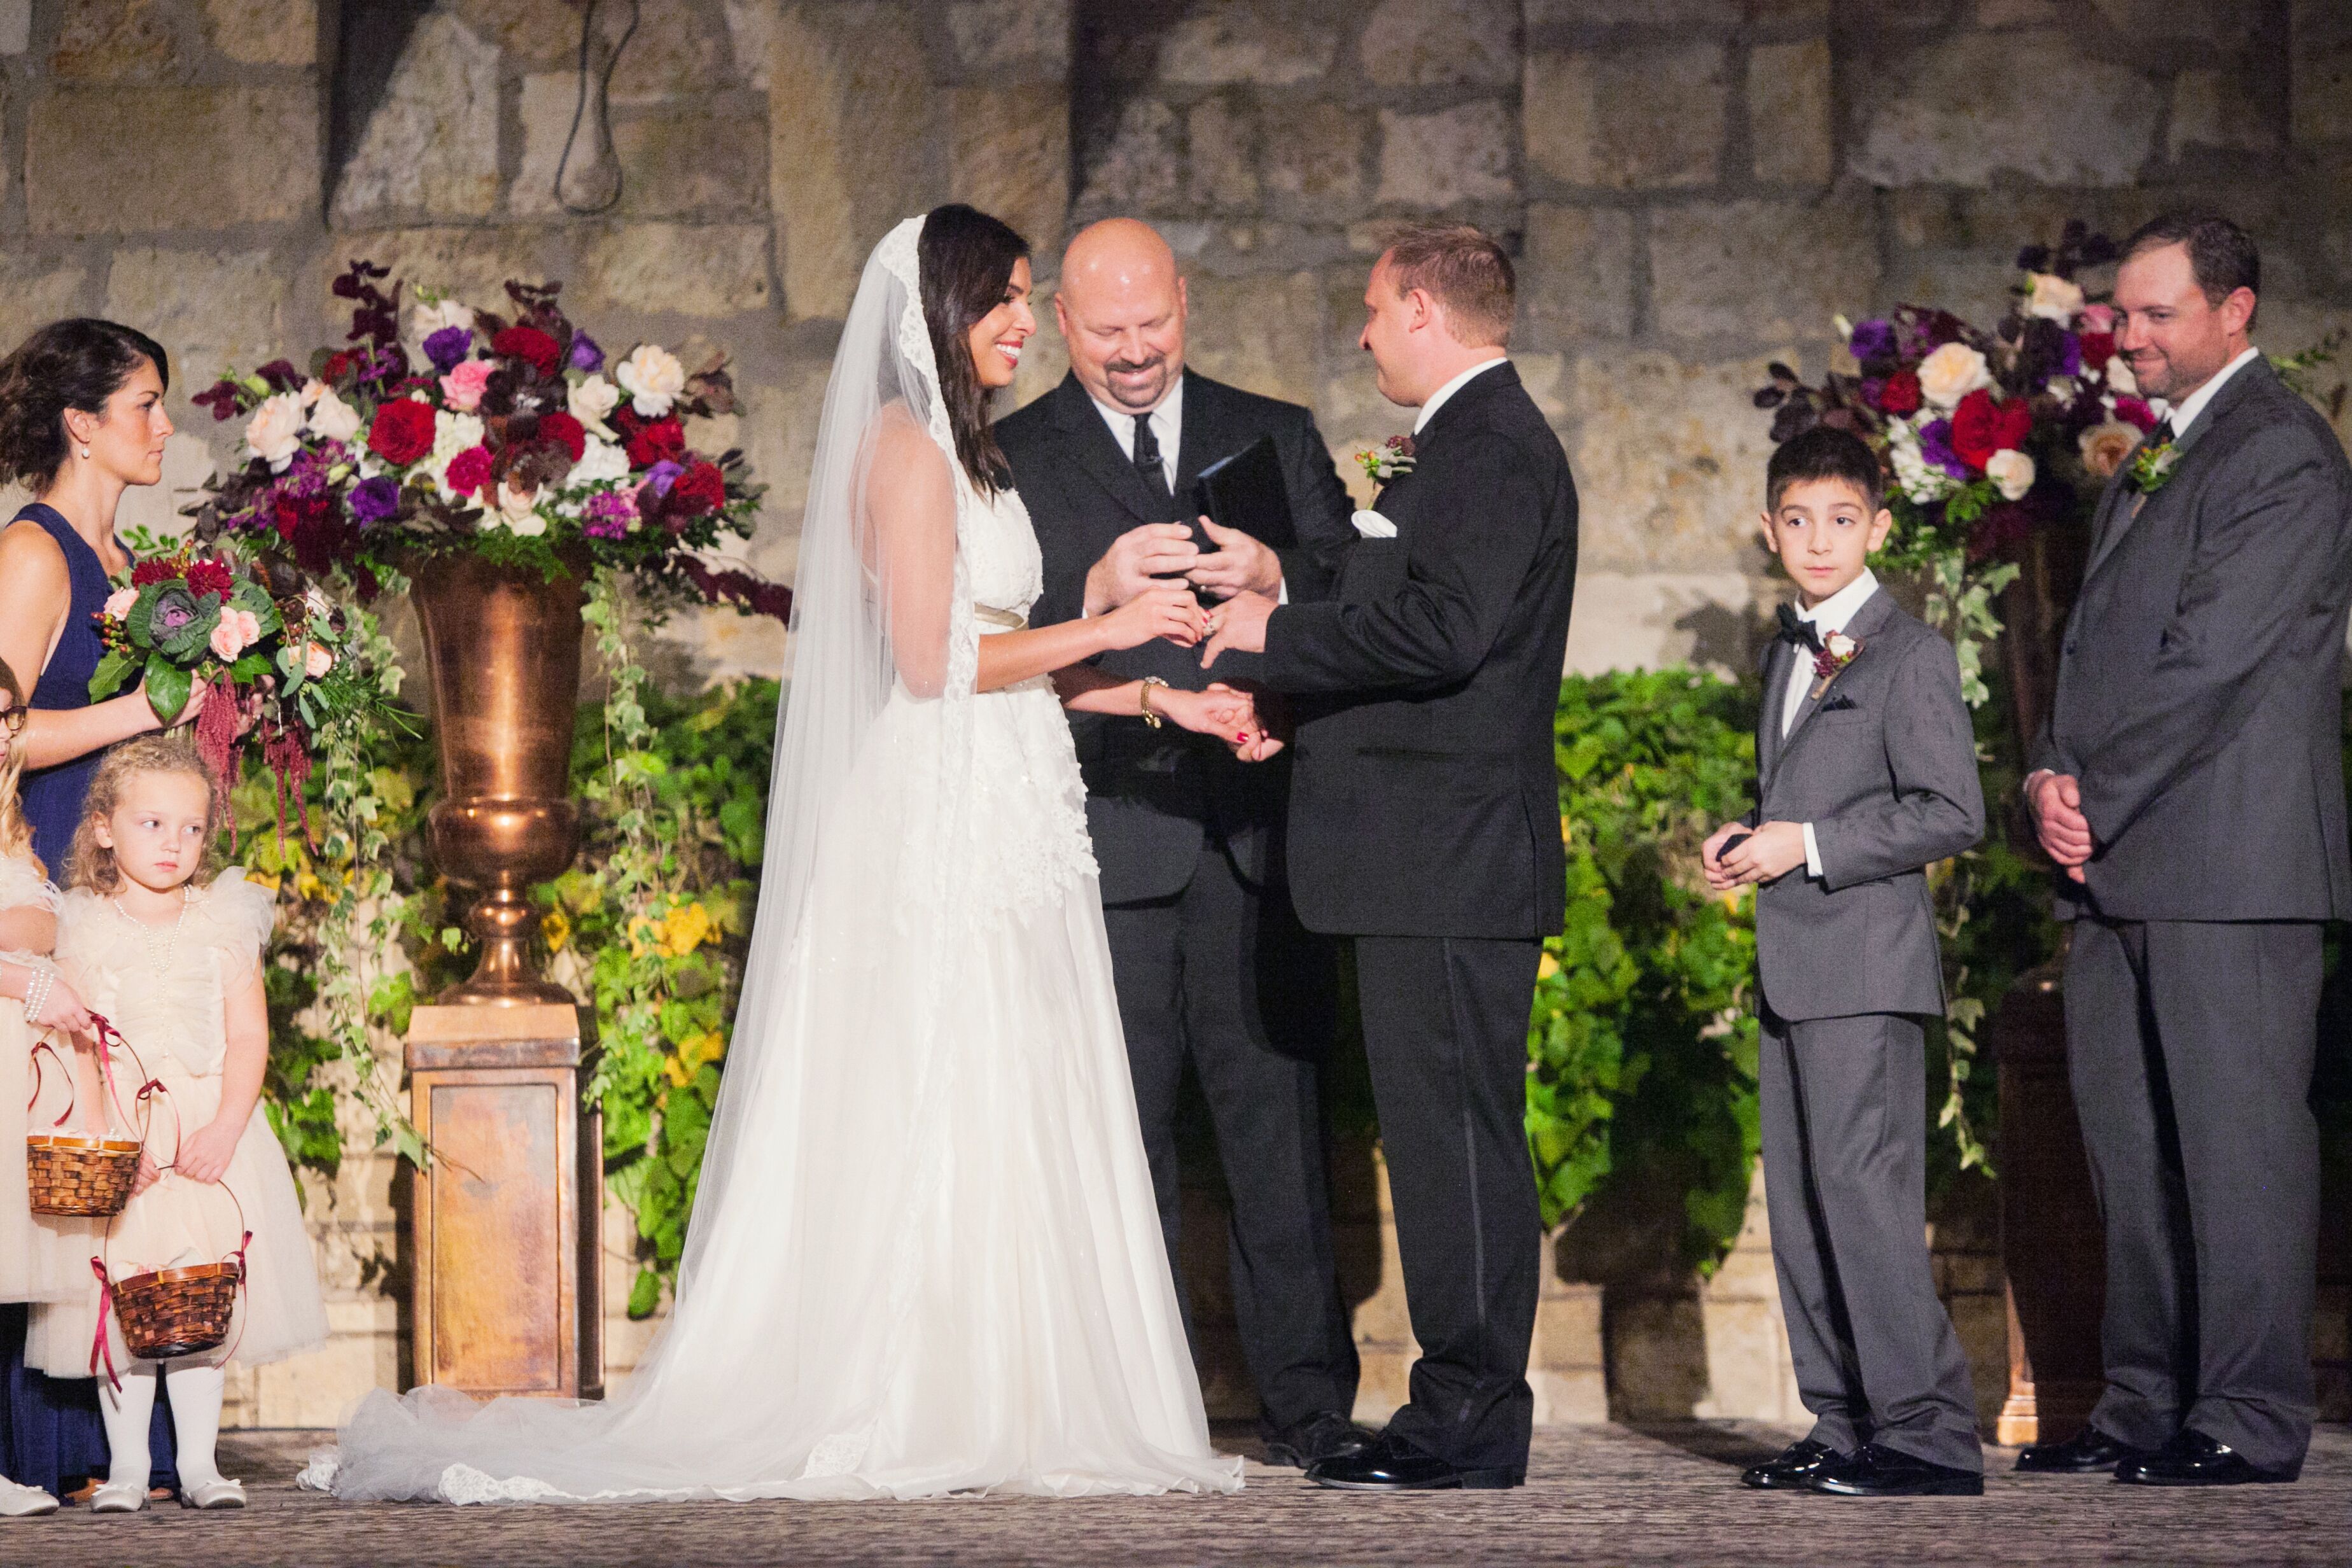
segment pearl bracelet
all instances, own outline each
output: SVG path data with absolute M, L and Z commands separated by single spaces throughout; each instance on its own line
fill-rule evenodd
M 28 1025 L 35 1025 L 55 986 L 55 972 L 45 968 L 35 968 L 23 1003 L 25 1018 Z

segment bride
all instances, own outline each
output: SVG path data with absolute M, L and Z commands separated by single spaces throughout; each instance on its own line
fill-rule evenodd
M 1060 704 L 1169 721 L 1263 751 L 1247 697 L 1113 682 L 1081 662 L 1099 651 L 1203 635 L 1203 613 L 1181 584 L 1153 591 L 1108 616 L 1031 631 L 1023 617 L 1042 589 L 1039 547 L 986 422 L 989 392 L 1008 385 L 1033 321 L 1025 241 L 994 217 L 951 205 L 895 227 L 867 261 L 826 392 L 800 554 L 789 699 L 777 752 L 765 871 L 741 1005 L 669 1324 L 619 1395 L 601 1405 L 503 1398 L 484 1407 L 447 1388 L 369 1395 L 304 1479 L 350 1500 L 530 1500 L 902 1498 L 978 1490 L 1066 1496 L 1239 1489 L 1240 1461 L 1213 1453 L 1157 1219 L 1121 1037 L 1075 754 Z

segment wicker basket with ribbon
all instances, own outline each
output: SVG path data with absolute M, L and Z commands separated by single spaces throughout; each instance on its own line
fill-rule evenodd
M 219 1262 L 149 1270 L 115 1279 L 110 1268 L 110 1245 L 115 1224 L 110 1220 L 103 1254 L 89 1260 L 102 1292 L 89 1366 L 95 1377 L 102 1360 L 110 1381 L 120 1387 L 106 1325 L 110 1312 L 121 1327 L 127 1352 L 135 1358 L 160 1361 L 205 1353 L 226 1341 L 235 1321 L 238 1293 L 245 1283 L 252 1233 L 237 1194 L 224 1183 L 216 1184 L 236 1209 L 240 1239 L 237 1247 Z M 174 1164 L 181 1132 L 174 1107 Z
M 147 1135 L 153 1095 L 164 1092 L 161 1083 L 147 1077 L 142 1060 L 106 1019 L 94 1016 L 101 1077 L 118 1112 L 122 1109 L 113 1069 L 111 1047 L 121 1047 L 140 1068 L 141 1085 L 134 1094 L 139 1136 L 135 1139 L 55 1131 L 29 1133 L 26 1140 L 27 1182 L 31 1212 L 43 1215 L 109 1218 L 121 1213 L 130 1196 Z M 74 1072 L 51 1041 L 45 1037 L 33 1047 L 34 1082 L 28 1110 L 40 1098 L 44 1070 L 39 1058 L 45 1052 L 58 1067 L 69 1089 L 67 1106 L 51 1127 L 64 1128 L 74 1113 Z

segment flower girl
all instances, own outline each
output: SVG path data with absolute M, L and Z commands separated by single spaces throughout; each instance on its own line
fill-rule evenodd
M 151 736 L 122 743 L 108 754 L 92 783 L 73 848 L 58 943 L 58 960 L 92 1011 L 112 1022 L 163 1092 L 156 1096 L 142 1184 L 114 1222 L 83 1221 L 88 1255 L 104 1258 L 113 1279 L 150 1270 L 219 1262 L 244 1248 L 247 1274 L 228 1337 L 217 1349 L 169 1363 L 184 1505 L 205 1510 L 243 1506 L 242 1486 L 221 1476 L 215 1458 L 226 1360 L 262 1364 L 320 1344 L 327 1328 L 313 1256 L 289 1165 L 257 1103 L 268 1047 L 261 954 L 273 925 L 274 896 L 233 868 L 197 887 L 223 804 L 194 749 L 178 738 Z M 35 1308 L 26 1360 L 53 1376 L 99 1376 L 112 1473 L 92 1496 L 92 1511 L 136 1511 L 146 1499 L 147 1431 L 162 1363 L 132 1359 L 88 1262 L 73 1299 Z
M 58 899 L 30 846 L 30 835 L 18 806 L 16 786 L 23 761 L 12 745 L 25 712 L 23 692 L 5 663 L 0 663 L 0 1303 L 53 1300 L 72 1291 L 74 1258 L 38 1226 L 29 1209 L 25 1140 L 31 1128 L 26 1105 L 36 1080 L 30 1069 L 33 1047 L 48 1029 L 63 1037 L 89 1026 L 89 1016 L 71 985 L 58 976 L 46 956 L 55 943 Z M 58 1500 L 46 1490 L 0 1476 L 0 1519 L 53 1512 Z

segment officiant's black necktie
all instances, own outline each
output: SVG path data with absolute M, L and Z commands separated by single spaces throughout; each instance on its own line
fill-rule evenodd
M 1170 521 L 1174 517 L 1174 500 L 1165 470 L 1161 451 L 1147 414 L 1134 416 L 1133 464 L 1159 508 L 1156 521 Z

